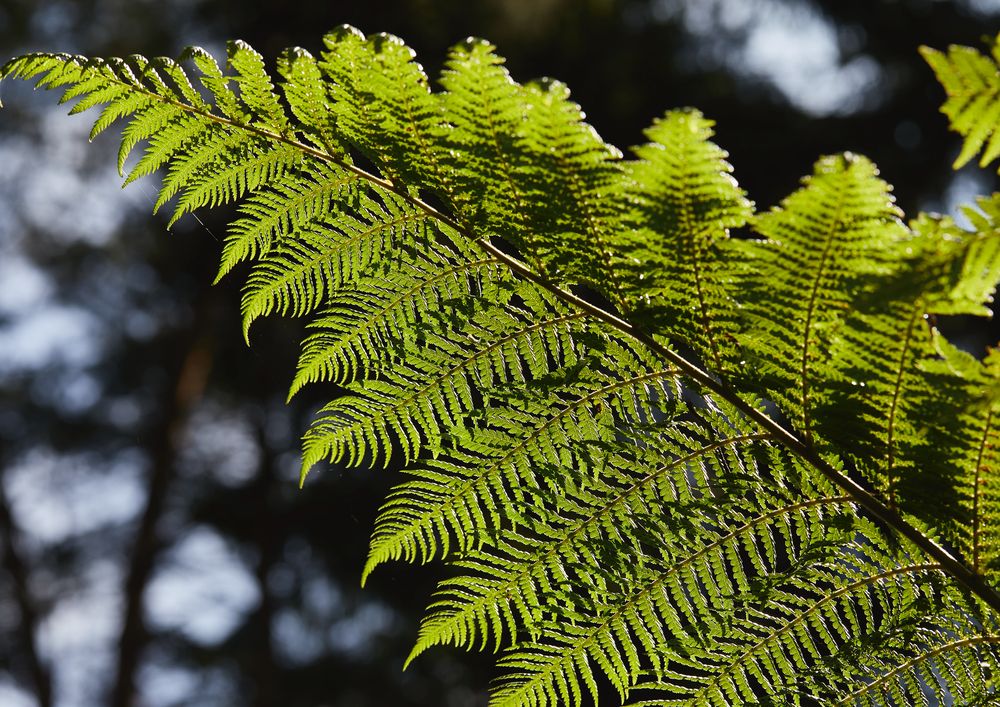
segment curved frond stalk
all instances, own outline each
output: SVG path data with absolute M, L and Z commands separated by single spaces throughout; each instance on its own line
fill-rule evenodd
M 948 117 L 952 129 L 963 137 L 963 147 L 954 164 L 956 169 L 966 164 L 982 151 L 979 162 L 980 166 L 985 167 L 1000 156 L 1000 34 L 992 46 L 992 56 L 987 56 L 973 48 L 953 45 L 945 53 L 925 46 L 920 48 L 920 52 L 933 70 L 948 96 L 940 110 Z

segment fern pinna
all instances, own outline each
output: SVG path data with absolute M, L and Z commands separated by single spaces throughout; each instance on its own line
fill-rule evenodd
M 1000 273 L 1000 196 L 969 207 L 972 231 L 927 214 L 906 224 L 872 162 L 853 154 L 823 157 L 798 190 L 772 209 L 758 213 L 733 178 L 707 118 L 692 110 L 667 112 L 628 158 L 602 141 L 558 81 L 517 84 L 487 42 L 470 40 L 453 49 L 435 92 L 411 52 L 399 39 L 341 28 L 327 35 L 320 58 L 294 48 L 278 58 L 276 82 L 251 47 L 233 41 L 225 69 L 200 48 L 181 56 L 197 73 L 168 58 L 91 59 L 59 54 L 27 55 L 6 63 L 1 75 L 36 79 L 44 88 L 61 88 L 74 113 L 103 105 L 94 134 L 124 118 L 119 168 L 144 144 L 125 182 L 160 171 L 164 178 L 156 208 L 172 202 L 175 218 L 201 207 L 239 202 L 223 251 L 220 278 L 242 261 L 252 261 L 243 296 L 244 332 L 270 313 L 310 318 L 292 394 L 307 384 L 334 384 L 346 392 L 327 404 L 304 439 L 302 476 L 317 463 L 381 466 L 399 460 L 407 470 L 380 512 L 363 578 L 389 560 L 447 561 L 457 569 L 434 596 L 410 659 L 442 644 L 497 650 L 500 673 L 492 693 L 496 705 L 578 705 L 610 688 L 629 705 L 988 703 L 996 698 L 993 677 L 1000 668 L 1000 496 L 995 475 L 1000 407 L 1000 362 L 993 352 L 982 362 L 951 345 L 931 324 L 930 314 L 984 314 Z M 984 147 L 984 163 L 998 155 L 997 65 L 973 50 L 925 53 L 951 95 L 945 109 L 967 139 L 963 161 Z

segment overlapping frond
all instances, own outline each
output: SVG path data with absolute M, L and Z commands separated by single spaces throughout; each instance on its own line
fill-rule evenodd
M 608 443 L 616 437 L 618 426 L 630 420 L 653 421 L 678 400 L 678 371 L 672 367 L 660 368 L 640 350 L 612 340 L 584 358 L 579 352 L 568 366 L 524 389 L 492 392 L 489 415 L 465 431 L 462 448 L 413 471 L 414 479 L 401 485 L 391 493 L 377 523 L 364 575 L 386 560 L 401 558 L 424 561 L 446 554 L 452 541 L 462 548 L 481 543 L 487 533 L 493 533 L 524 516 L 526 493 L 561 494 L 568 480 L 544 472 L 550 467 L 577 468 L 579 475 L 600 470 L 599 447 L 580 452 L 579 443 Z
M 813 437 L 815 407 L 827 393 L 829 370 L 825 365 L 825 353 L 855 301 L 874 277 L 887 276 L 897 265 L 900 244 L 907 232 L 899 220 L 900 213 L 891 200 L 888 185 L 876 177 L 877 171 L 871 161 L 857 155 L 847 154 L 820 159 L 804 186 L 783 201 L 781 205 L 756 218 L 754 228 L 765 240 L 744 243 L 741 251 L 752 260 L 752 275 L 743 282 L 751 292 L 745 299 L 749 324 L 742 337 L 765 379 L 765 385 L 807 440 Z
M 382 276 L 353 283 L 350 288 L 342 288 L 329 298 L 328 309 L 309 325 L 315 331 L 304 342 L 297 373 L 289 392 L 294 395 L 304 384 L 325 381 L 344 383 L 366 377 L 386 363 L 404 341 L 416 339 L 419 322 L 431 313 L 448 313 L 448 306 L 457 306 L 466 298 L 475 294 L 488 297 L 500 287 L 505 273 L 494 256 L 468 260 L 454 259 L 453 254 L 435 248 L 424 252 L 414 252 L 411 260 L 401 262 L 399 268 Z
M 348 201 L 347 208 L 337 207 L 271 249 L 259 259 L 247 280 L 242 302 L 245 334 L 254 320 L 274 312 L 302 316 L 315 310 L 327 296 L 346 282 L 354 280 L 370 267 L 393 269 L 392 260 L 400 258 L 403 250 L 433 242 L 437 233 L 437 225 L 429 221 L 427 215 L 390 192 L 371 187 L 369 194 L 359 194 L 356 200 Z
M 942 409 L 964 410 L 970 403 L 954 376 L 929 371 L 940 356 L 931 325 L 932 316 L 949 314 L 984 315 L 1000 276 L 1000 231 L 988 227 L 976 232 L 963 231 L 947 218 L 924 216 L 914 221 L 899 258 L 900 269 L 857 302 L 830 350 L 831 368 L 836 371 L 822 417 L 822 431 L 861 467 L 892 503 L 901 503 L 954 540 L 967 518 L 956 477 L 963 473 L 954 465 L 969 443 L 953 416 L 942 414 Z
M 53 54 L 15 58 L 0 71 L 63 90 L 75 113 L 102 105 L 94 135 L 124 119 L 118 169 L 144 144 L 125 182 L 163 170 L 157 208 L 174 201 L 174 219 L 197 208 L 239 203 L 221 256 L 220 277 L 249 259 L 243 299 L 244 330 L 267 314 L 312 316 L 290 396 L 309 383 L 333 383 L 345 393 L 325 406 L 304 439 L 303 474 L 318 461 L 377 466 L 401 459 L 408 478 L 391 492 L 377 521 L 363 578 L 385 561 L 447 559 L 458 572 L 440 585 L 411 656 L 444 644 L 502 651 L 494 701 L 501 706 L 582 705 L 610 688 L 637 705 L 899 704 L 932 696 L 942 703 L 993 699 L 1000 598 L 988 585 L 1000 563 L 1000 492 L 996 487 L 999 355 L 981 362 L 951 346 L 927 321 L 933 315 L 984 313 L 1000 273 L 1000 197 L 981 201 L 967 233 L 945 218 L 921 217 L 907 228 L 872 163 L 851 154 L 821 159 L 800 191 L 756 218 L 705 118 L 695 111 L 670 112 L 650 128 L 631 162 L 602 140 L 558 81 L 518 84 L 490 44 L 471 39 L 452 50 L 436 93 L 410 49 L 396 38 L 343 27 L 327 35 L 318 59 L 298 48 L 284 52 L 271 79 L 261 56 L 242 42 L 229 43 L 225 69 L 198 47 L 172 59 L 91 59 Z M 984 163 L 1000 155 L 996 65 L 982 55 L 954 49 L 948 54 L 924 52 L 950 91 L 946 111 L 967 140 L 962 162 L 983 150 Z M 728 237 L 749 221 L 761 239 Z M 957 559 L 931 539 L 932 534 L 958 550 Z
M 941 110 L 949 119 L 951 127 L 963 137 L 963 147 L 954 164 L 955 168 L 961 167 L 981 153 L 979 163 L 983 168 L 1000 156 L 1000 35 L 997 36 L 989 57 L 974 48 L 952 45 L 946 53 L 929 47 L 920 47 L 921 54 L 932 68 L 948 97 Z

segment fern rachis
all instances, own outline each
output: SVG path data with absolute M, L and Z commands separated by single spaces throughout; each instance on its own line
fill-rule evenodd
M 326 381 L 344 385 L 348 395 L 331 402 L 305 437 L 303 474 L 319 460 L 378 464 L 400 451 L 409 475 L 385 502 L 363 577 L 387 560 L 448 558 L 462 573 L 442 584 L 410 659 L 435 644 L 498 646 L 504 671 L 493 697 L 499 705 L 576 704 L 599 693 L 598 674 L 636 704 L 729 704 L 742 702 L 896 704 L 931 691 L 940 699 L 991 699 L 1000 606 L 991 542 L 999 516 L 986 479 L 998 368 L 960 353 L 923 322 L 926 314 L 981 313 L 1000 276 L 1000 198 L 981 200 L 971 233 L 929 216 L 904 225 L 872 163 L 853 154 L 821 159 L 803 187 L 769 212 L 759 215 L 736 184 L 705 118 L 692 111 L 667 113 L 628 161 L 589 127 L 561 83 L 517 84 L 489 44 L 472 41 L 454 48 L 437 93 L 401 41 L 344 28 L 328 34 L 321 59 L 290 49 L 279 60 L 277 88 L 254 51 L 239 41 L 229 46 L 229 77 L 204 50 L 188 49 L 210 103 L 171 59 L 88 60 L 64 55 L 31 55 L 10 61 L 0 73 L 65 88 L 77 111 L 105 103 L 94 133 L 125 118 L 119 170 L 140 142 L 148 147 L 125 181 L 166 168 L 157 208 L 174 199 L 174 219 L 199 207 L 242 201 L 223 253 L 220 277 L 243 259 L 254 261 L 244 295 L 244 331 L 267 314 L 317 315 L 291 390 Z M 991 61 L 954 49 L 951 55 L 925 53 L 954 96 L 945 109 L 987 163 L 998 150 Z M 921 494 L 929 479 L 948 490 L 949 504 L 933 509 Z M 926 416 L 932 405 L 955 413 L 942 421 Z

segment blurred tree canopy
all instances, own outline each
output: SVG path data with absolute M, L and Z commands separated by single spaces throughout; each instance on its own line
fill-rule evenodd
M 162 218 L 150 219 L 151 193 L 142 187 L 119 193 L 111 138 L 88 150 L 85 120 L 67 120 L 47 101 L 31 101 L 30 88 L 10 83 L 0 92 L 0 280 L 0 704 L 16 707 L 219 705 L 484 705 L 488 659 L 445 650 L 433 651 L 400 672 L 433 587 L 429 574 L 409 567 L 381 569 L 362 593 L 357 585 L 378 500 L 394 480 L 392 473 L 347 473 L 333 467 L 313 475 L 303 492 L 296 488 L 298 437 L 313 411 L 308 393 L 284 406 L 301 332 L 287 322 L 259 325 L 249 352 L 238 335 L 238 294 L 227 282 L 210 289 L 222 220 L 184 219 L 168 234 Z M 91 54 L 176 54 L 189 43 L 220 52 L 226 38 L 244 38 L 269 58 L 293 44 L 317 51 L 323 32 L 342 23 L 403 36 L 433 78 L 449 46 L 471 34 L 494 41 L 518 80 L 550 75 L 568 83 L 599 133 L 624 149 L 641 140 L 641 130 L 667 108 L 694 105 L 718 122 L 718 142 L 730 152 L 738 180 L 766 208 L 791 191 L 818 155 L 852 149 L 876 160 L 904 210 L 947 209 L 997 187 L 992 172 L 948 169 L 959 145 L 938 113 L 941 92 L 915 50 L 920 45 L 977 44 L 1000 29 L 1000 0 L 392 0 L 277 3 L 222 0 L 0 0 L 0 54 L 47 49 Z M 965 332 L 972 351 L 996 340 L 997 330 Z

